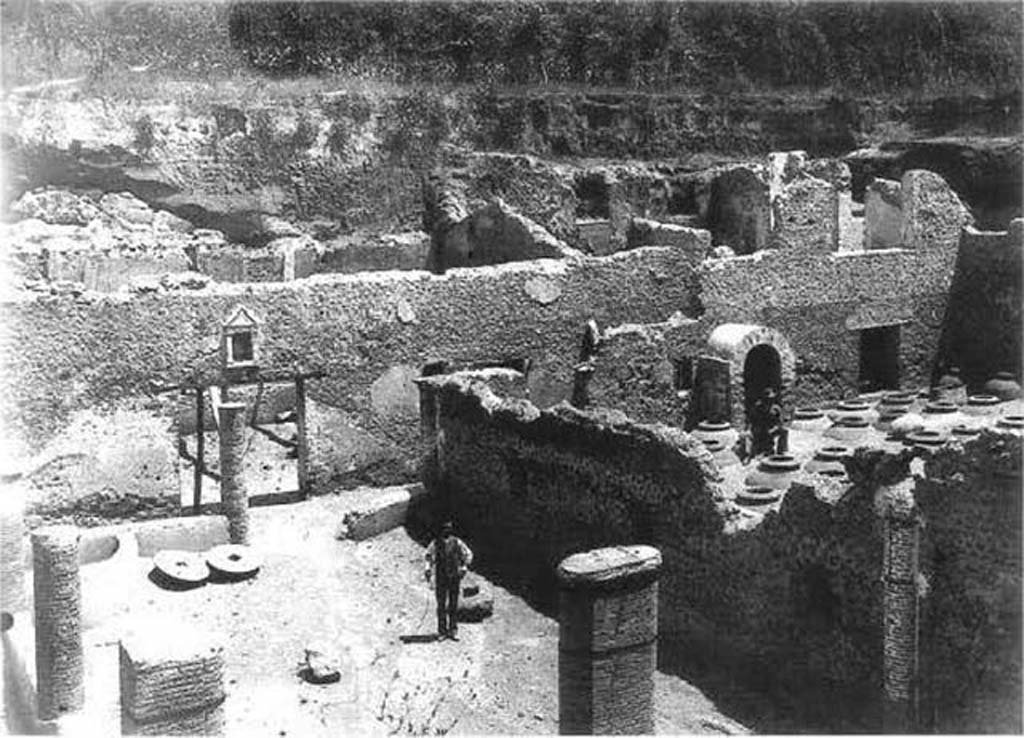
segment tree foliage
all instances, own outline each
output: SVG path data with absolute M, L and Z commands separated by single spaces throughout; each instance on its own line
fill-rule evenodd
M 316 72 L 355 66 L 381 69 L 401 77 L 517 84 L 556 82 L 640 87 L 797 86 L 816 87 L 837 86 L 863 90 L 959 85 L 1010 87 L 1018 85 L 1021 71 L 1021 5 L 1014 3 L 862 3 L 798 2 L 731 3 L 622 2 L 603 0 L 596 2 L 242 3 L 231 6 L 232 40 L 258 68 L 286 72 Z
M 27 46 L 54 67 L 76 55 L 97 70 L 116 64 L 149 64 L 174 71 L 223 69 L 242 61 L 261 72 L 281 74 L 353 73 L 382 76 L 398 82 L 421 81 L 502 85 L 571 84 L 660 89 L 748 89 L 791 86 L 876 91 L 930 88 L 1016 89 L 1021 77 L 1021 3 L 994 2 L 685 2 L 598 0 L 583 3 L 536 0 L 456 2 L 165 2 L 114 0 L 2 0 L 5 70 L 27 62 Z

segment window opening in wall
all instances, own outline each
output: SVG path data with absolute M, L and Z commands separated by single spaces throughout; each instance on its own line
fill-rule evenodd
M 773 346 L 766 344 L 760 344 L 750 349 L 745 358 L 743 371 L 744 403 L 745 411 L 748 417 L 754 405 L 767 388 L 773 389 L 777 395 L 781 395 L 781 359 L 779 353 Z
M 676 391 L 692 390 L 694 383 L 694 372 L 693 359 L 690 357 L 682 357 L 673 361 L 674 367 L 674 387 Z
M 578 177 L 575 184 L 575 191 L 578 201 L 576 212 L 577 217 L 588 218 L 606 219 L 610 217 L 610 209 L 608 187 L 603 176 L 591 174 Z
M 229 359 L 232 363 L 243 362 L 250 362 L 254 360 L 252 334 L 248 332 L 239 332 L 230 336 L 230 355 Z
M 859 370 L 858 385 L 861 391 L 867 392 L 879 390 L 899 388 L 900 382 L 899 359 L 900 329 L 898 325 L 864 329 L 860 331 L 859 348 Z

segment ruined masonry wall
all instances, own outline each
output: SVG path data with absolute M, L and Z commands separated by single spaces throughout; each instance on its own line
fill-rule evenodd
M 957 254 L 955 246 L 918 249 L 856 252 L 818 256 L 780 251 L 768 251 L 742 258 L 706 261 L 701 267 L 701 297 L 707 313 L 701 318 L 711 326 L 728 322 L 767 325 L 785 335 L 797 354 L 795 404 L 814 404 L 834 399 L 857 389 L 860 329 L 893 324 L 900 324 L 900 367 L 904 385 L 911 387 L 929 383 L 946 316 L 949 289 Z
M 940 733 L 979 732 L 1008 733 L 1021 732 L 1022 661 L 1022 573 L 1021 440 L 1018 435 L 986 433 L 965 447 L 962 455 L 948 449 L 938 453 L 925 465 L 926 478 L 917 483 L 914 496 L 925 523 L 922 533 L 921 564 L 923 577 L 921 678 L 923 730 Z
M 326 493 L 352 461 L 333 453 L 332 438 L 342 436 L 369 453 L 373 464 L 415 473 L 418 417 L 416 391 L 412 382 L 429 360 L 450 360 L 503 363 L 511 359 L 531 359 L 529 384 L 532 400 L 544 406 L 568 397 L 583 324 L 592 317 L 601 324 L 662 321 L 690 299 L 686 285 L 692 283 L 692 264 L 672 248 L 647 248 L 598 259 L 526 262 L 472 270 L 453 270 L 441 277 L 421 272 L 315 277 L 293 284 L 222 285 L 201 290 L 169 294 L 29 298 L 5 305 L 4 338 L 19 350 L 4 353 L 7 402 L 3 409 L 5 427 L 38 449 L 84 413 L 109 413 L 111 408 L 161 403 L 150 391 L 150 380 L 176 383 L 191 375 L 211 379 L 219 372 L 219 324 L 236 305 L 247 305 L 262 321 L 262 365 L 270 370 L 323 369 L 327 378 L 308 382 L 308 395 L 321 413 L 310 412 L 312 489 Z M 154 485 L 177 497 L 176 480 L 165 478 Z
M 1024 220 L 1018 219 L 1011 223 L 1008 232 L 983 232 L 969 229 L 964 233 L 953 276 L 949 300 L 949 310 L 943 338 L 943 358 L 947 364 L 960 366 L 962 375 L 969 385 L 980 385 L 1001 371 L 1010 371 L 1021 377 L 1022 335 L 1022 255 L 1024 251 Z
M 837 502 L 842 494 L 808 487 L 786 499 L 782 511 L 752 530 L 736 529 L 739 513 L 722 496 L 719 473 L 705 450 L 687 434 L 662 426 L 637 424 L 615 412 L 578 412 L 566 406 L 540 411 L 524 401 L 501 400 L 480 385 L 441 376 L 422 385 L 433 397 L 437 413 L 432 437 L 438 446 L 436 478 L 427 473 L 423 481 L 453 509 L 456 522 L 480 556 L 480 565 L 511 585 L 543 591 L 558 561 L 567 554 L 602 546 L 643 543 L 659 547 L 664 558 L 659 610 L 659 664 L 670 670 L 703 662 L 720 669 L 735 669 L 736 679 L 763 679 L 768 688 L 792 695 L 818 690 L 823 697 L 854 696 L 852 712 L 877 695 L 881 675 L 880 544 L 870 491 L 862 491 Z

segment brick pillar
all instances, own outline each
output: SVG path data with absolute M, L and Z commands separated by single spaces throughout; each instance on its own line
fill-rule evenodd
M 35 622 L 35 641 L 38 717 L 43 720 L 51 720 L 82 707 L 84 700 L 84 675 L 81 630 L 81 590 L 79 572 L 79 530 L 74 526 L 51 526 L 32 532 Z
M 654 731 L 653 693 L 657 638 L 657 580 L 661 564 L 661 553 L 653 547 L 635 545 L 600 549 L 571 556 L 562 561 L 557 572 L 560 586 L 559 609 L 559 727 L 562 734 L 648 734 Z
M 906 505 L 889 504 L 885 512 L 884 527 L 883 594 L 883 733 L 912 733 L 916 727 L 918 660 L 918 623 L 919 619 L 918 570 L 919 527 L 917 517 L 912 507 Z
M 225 690 L 223 648 L 220 637 L 173 623 L 162 624 L 155 622 L 140 631 L 127 634 L 119 644 L 121 721 L 123 735 L 223 735 Z
M 15 474 L 3 478 L 0 488 L 0 611 L 10 616 L 28 607 L 25 585 L 25 552 L 24 500 L 23 491 L 19 482 L 21 474 Z
M 245 446 L 245 413 L 246 407 L 244 403 L 225 403 L 218 406 L 219 418 L 219 438 L 222 509 L 228 520 L 229 539 L 232 544 L 247 544 L 249 536 L 249 519 L 247 491 L 241 477 L 241 469 Z

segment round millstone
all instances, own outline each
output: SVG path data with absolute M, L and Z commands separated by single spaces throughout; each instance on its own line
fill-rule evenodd
M 967 405 L 975 407 L 990 407 L 999 404 L 1000 400 L 999 398 L 993 395 L 983 394 L 972 395 L 967 398 Z
M 946 401 L 934 401 L 926 404 L 923 411 L 927 414 L 946 414 L 956 412 L 958 408 L 956 404 Z
M 243 579 L 255 575 L 259 570 L 262 564 L 262 558 L 257 551 L 246 545 L 234 544 L 225 544 L 212 548 L 206 555 L 206 562 L 213 574 L 230 579 Z
M 165 580 L 175 585 L 196 586 L 203 583 L 208 579 L 209 573 L 206 563 L 199 555 L 191 552 L 176 550 L 163 550 L 154 555 L 153 560 L 154 570 Z
M 799 420 L 816 420 L 824 417 L 824 411 L 818 408 L 812 407 L 805 407 L 801 408 L 797 408 L 794 412 L 794 419 Z

